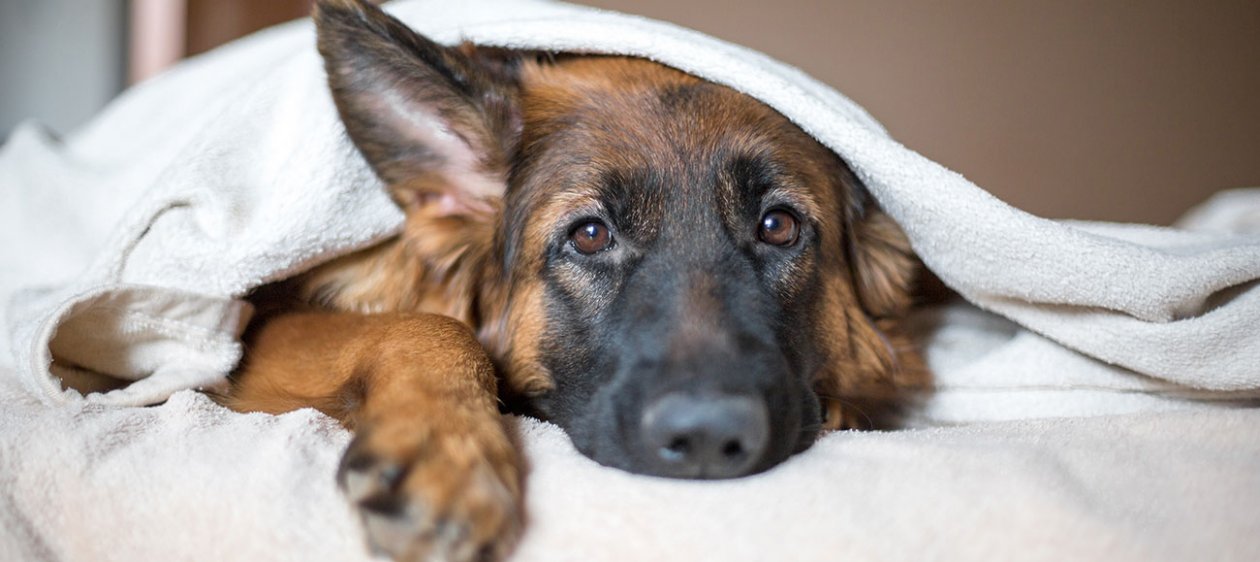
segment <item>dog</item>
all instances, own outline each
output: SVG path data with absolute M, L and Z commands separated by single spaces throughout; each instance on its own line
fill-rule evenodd
M 355 432 L 337 479 L 361 516 L 371 546 L 398 559 L 499 559 L 509 554 L 523 522 L 521 460 L 502 422 L 501 409 L 534 415 L 561 426 L 581 453 L 605 465 L 641 474 L 678 478 L 733 478 L 767 470 L 810 445 L 821 429 L 864 425 L 879 404 L 893 404 L 899 387 L 921 381 L 926 372 L 902 326 L 915 280 L 915 259 L 903 234 L 873 201 L 843 161 L 780 114 L 749 96 L 647 60 L 439 45 L 362 0 L 319 0 L 313 14 L 332 95 L 349 137 L 406 214 L 404 231 L 387 241 L 253 294 L 260 313 L 248 331 L 246 356 L 223 402 L 236 410 L 278 413 L 313 406 Z

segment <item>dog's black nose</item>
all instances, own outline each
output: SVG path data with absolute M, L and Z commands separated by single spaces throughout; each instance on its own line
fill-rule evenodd
M 757 465 L 767 445 L 769 432 L 768 410 L 762 400 L 744 396 L 724 395 L 695 396 L 682 393 L 672 393 L 659 398 L 645 409 L 641 421 L 641 431 L 650 456 L 654 458 L 663 476 L 699 478 L 729 478 L 749 474 Z

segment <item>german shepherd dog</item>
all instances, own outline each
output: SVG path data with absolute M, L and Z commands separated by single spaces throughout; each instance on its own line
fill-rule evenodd
M 602 464 L 642 474 L 681 478 L 732 478 L 767 470 L 810 445 L 821 429 L 858 425 L 902 385 L 920 381 L 924 370 L 902 329 L 916 262 L 901 231 L 875 204 L 843 161 L 775 111 L 751 97 L 655 63 L 627 57 L 567 55 L 436 44 L 362 0 L 320 0 L 314 16 L 333 98 L 349 136 L 407 216 L 403 232 L 375 247 L 341 258 L 254 296 L 263 312 L 247 334 L 247 355 L 224 402 L 236 410 L 278 413 L 311 406 L 335 418 L 356 434 L 342 461 L 338 481 L 363 518 L 370 545 L 399 559 L 488 559 L 505 557 L 521 531 L 522 463 L 501 420 L 500 406 L 549 420 L 565 430 L 580 452 Z

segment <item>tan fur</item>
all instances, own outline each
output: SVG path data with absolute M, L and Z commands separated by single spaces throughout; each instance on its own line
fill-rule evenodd
M 408 215 L 403 234 L 377 247 L 337 259 L 303 276 L 300 285 L 302 299 L 331 309 L 369 313 L 393 311 L 426 312 L 446 315 L 472 325 L 478 322 L 477 299 L 493 241 L 494 231 L 488 220 L 461 215 L 439 215 L 424 207 L 417 207 Z
M 369 501 L 381 491 L 402 490 L 410 497 L 421 498 L 432 519 L 453 518 L 467 521 L 473 544 L 492 546 L 500 557 L 519 531 L 521 486 L 519 460 L 498 418 L 493 367 L 467 325 L 442 315 L 397 313 L 370 315 L 351 313 L 306 312 L 281 315 L 264 323 L 249 339 L 250 353 L 230 395 L 222 400 L 235 410 L 280 413 L 302 407 L 315 407 L 359 432 L 353 451 L 386 471 L 398 471 L 399 477 L 387 477 L 362 489 L 347 489 L 353 499 Z M 422 536 L 398 545 L 381 545 L 401 559 L 421 559 L 430 552 Z M 481 493 L 464 493 L 472 482 Z

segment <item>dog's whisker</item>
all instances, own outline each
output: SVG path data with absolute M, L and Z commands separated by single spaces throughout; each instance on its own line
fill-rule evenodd
M 842 411 L 850 411 L 854 412 L 861 417 L 864 422 L 863 428 L 872 428 L 876 427 L 874 420 L 866 411 L 850 398 L 822 393 L 816 393 L 820 399 L 834 401 L 840 404 Z

